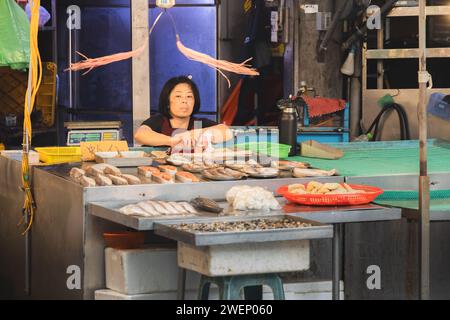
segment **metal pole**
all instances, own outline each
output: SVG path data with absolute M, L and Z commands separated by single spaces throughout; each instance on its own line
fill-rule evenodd
M 149 47 L 148 45 L 141 55 L 132 59 L 132 92 L 133 114 L 133 135 L 144 121 L 150 117 L 150 70 Z M 141 46 L 147 41 L 149 41 L 148 35 L 149 33 L 149 9 L 148 0 L 135 0 L 130 1 L 131 9 L 132 47 L 134 51 Z
M 177 299 L 180 300 L 185 300 L 186 274 L 186 269 L 179 267 L 178 270 L 178 286 Z
M 332 247 L 332 300 L 340 300 L 340 281 L 341 267 L 340 254 L 341 233 L 342 229 L 340 224 L 334 224 L 333 246 Z
M 426 0 L 419 0 L 419 47 L 420 53 L 419 64 L 419 100 L 418 111 L 419 129 L 420 151 L 420 167 L 419 190 L 420 229 L 420 251 L 419 255 L 420 259 L 420 300 L 429 300 L 430 296 L 430 281 L 429 279 L 430 265 L 429 255 L 430 241 L 430 182 L 427 170 L 427 113 L 426 109 L 427 89 L 427 84 L 430 80 L 427 72 L 426 49 Z

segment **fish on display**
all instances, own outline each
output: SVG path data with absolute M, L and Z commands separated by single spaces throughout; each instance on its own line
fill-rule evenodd
M 154 201 L 145 201 L 135 204 L 128 205 L 118 210 L 118 211 L 126 215 L 133 215 L 147 217 L 180 216 L 190 216 L 194 214 L 198 213 L 190 204 L 183 202 L 176 202 Z
M 95 177 L 95 181 L 98 186 L 112 186 L 113 184 L 112 180 L 106 176 L 102 174 L 99 174 Z
M 177 169 L 175 166 L 165 165 L 160 165 L 159 168 L 161 171 L 169 174 L 173 176 L 177 173 L 178 170 Z
M 182 165 L 182 168 L 185 172 L 186 171 L 193 173 L 200 173 L 207 168 L 202 164 L 191 163 L 193 164 L 188 164 Z
M 307 169 L 295 168 L 293 171 L 293 176 L 297 178 L 310 177 L 324 177 L 333 176 L 337 174 L 337 171 L 334 169 L 329 171 L 316 169 Z
M 173 176 L 168 173 L 162 172 L 154 172 L 152 176 L 152 180 L 157 183 L 164 184 L 173 184 L 174 182 Z
M 184 183 L 195 183 L 200 182 L 200 179 L 193 174 L 189 172 L 186 172 L 180 171 L 176 173 L 176 179 L 181 182 Z
M 128 181 L 124 178 L 110 174 L 105 175 L 112 181 L 114 185 L 127 185 L 129 184 Z
M 158 168 L 146 166 L 141 166 L 143 167 L 138 167 L 138 174 L 147 178 L 151 178 L 154 172 L 155 173 L 159 173 L 160 171 Z
M 275 178 L 279 176 L 279 170 L 276 168 L 255 168 L 251 167 L 253 168 L 246 168 L 242 171 L 247 174 L 251 177 L 256 178 Z
M 137 177 L 132 175 L 127 174 L 123 174 L 119 177 L 126 179 L 128 183 L 128 184 L 132 185 L 136 185 L 141 184 L 141 180 Z
M 276 168 L 283 171 L 288 171 L 292 170 L 296 168 L 301 168 L 305 169 L 310 168 L 310 164 L 301 162 L 287 161 L 281 160 L 283 161 L 273 161 L 271 162 L 271 166 L 272 168 Z
M 168 152 L 162 151 L 152 151 L 150 154 L 153 158 L 158 159 L 165 159 L 169 157 L 170 156 L 166 153 Z
M 212 169 L 204 170 L 202 173 L 205 178 L 212 180 L 225 181 L 240 180 L 248 176 L 244 173 L 228 168 L 215 168 L 217 169 Z
M 207 198 L 199 197 L 197 198 L 192 200 L 191 203 L 195 208 L 209 212 L 216 213 L 221 213 L 224 209 L 220 207 L 218 203 L 213 200 Z
M 167 158 L 167 162 L 173 165 L 177 166 L 181 166 L 187 164 L 191 164 L 192 162 L 191 160 L 179 154 L 174 154 Z

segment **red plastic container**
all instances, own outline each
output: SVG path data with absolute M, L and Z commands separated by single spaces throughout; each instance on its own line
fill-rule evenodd
M 339 206 L 358 205 L 367 204 L 375 200 L 380 195 L 385 192 L 381 189 L 376 187 L 360 185 L 348 185 L 355 190 L 363 190 L 367 193 L 359 194 L 342 194 L 336 195 L 314 194 L 293 194 L 288 192 L 288 186 L 280 187 L 277 191 L 277 193 L 285 197 L 289 201 L 297 204 L 313 206 Z

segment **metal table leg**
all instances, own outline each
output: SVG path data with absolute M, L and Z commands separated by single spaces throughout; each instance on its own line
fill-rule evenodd
M 185 300 L 185 295 L 186 277 L 186 269 L 182 268 L 179 267 L 178 276 L 178 286 L 177 299 L 180 300 Z
M 332 300 L 340 300 L 340 285 L 341 263 L 341 257 L 340 246 L 342 234 L 342 224 L 335 224 L 334 229 L 332 257 Z

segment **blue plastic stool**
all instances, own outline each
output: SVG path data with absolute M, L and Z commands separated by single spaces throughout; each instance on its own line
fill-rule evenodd
M 198 295 L 198 300 L 208 300 L 209 296 L 209 291 L 211 283 L 213 283 L 217 285 L 219 289 L 219 300 L 239 300 L 241 297 L 240 293 L 245 287 L 261 286 L 266 285 L 272 289 L 274 297 L 274 300 L 285 300 L 285 296 L 284 292 L 283 283 L 278 274 L 270 274 L 246 275 L 215 277 L 208 277 L 202 275 Z

